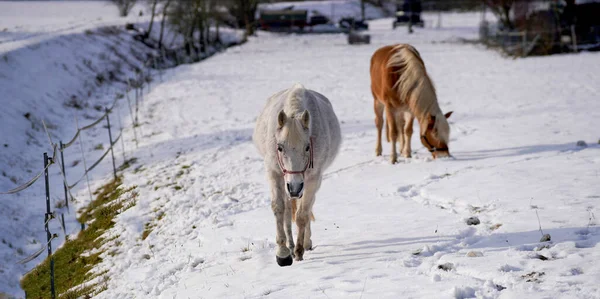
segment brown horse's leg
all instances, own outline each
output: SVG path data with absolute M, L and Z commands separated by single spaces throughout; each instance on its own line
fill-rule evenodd
M 391 156 L 390 160 L 393 165 L 397 162 L 396 145 L 397 140 L 398 136 L 398 132 L 396 123 L 396 119 L 394 115 L 395 113 L 395 109 L 390 105 L 386 105 L 385 109 L 386 113 L 386 118 L 390 141 L 392 145 L 391 150 Z
M 414 116 L 408 111 L 404 113 L 404 118 L 405 122 L 403 130 L 404 130 L 403 138 L 404 140 L 404 145 L 401 150 L 401 154 L 403 157 L 410 158 L 411 156 L 411 140 L 413 132 L 413 130 Z
M 380 156 L 382 153 L 382 147 L 381 140 L 382 130 L 384 122 L 383 115 L 384 109 L 384 105 L 375 98 L 375 94 L 373 94 L 374 96 L 374 104 L 375 118 L 375 122 L 377 130 L 376 156 Z
M 404 128 L 405 124 L 404 113 L 400 111 L 398 108 L 395 114 L 396 120 L 396 125 L 398 133 L 397 141 L 399 142 L 399 147 L 401 152 L 404 147 Z

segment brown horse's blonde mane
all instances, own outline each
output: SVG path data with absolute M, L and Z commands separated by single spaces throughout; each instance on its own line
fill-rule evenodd
M 400 101 L 404 101 L 419 120 L 429 115 L 436 115 L 442 112 L 438 104 L 434 85 L 426 71 L 424 63 L 419 53 L 413 46 L 404 44 L 398 44 L 392 50 L 393 54 L 388 58 L 387 67 L 393 69 L 393 71 L 400 74 L 399 78 L 393 88 L 397 91 Z
M 392 53 L 387 62 L 387 67 L 392 69 L 394 72 L 399 74 L 399 78 L 393 87 L 396 91 L 400 100 L 405 102 L 400 104 L 407 104 L 412 113 L 416 116 L 420 124 L 424 124 L 430 115 L 435 116 L 441 115 L 442 112 L 438 104 L 435 87 L 426 70 L 425 65 L 419 53 L 413 46 L 406 44 L 397 44 L 391 51 Z M 445 142 L 448 142 L 449 132 L 442 131 L 439 137 Z M 444 120 L 436 119 L 436 122 Z

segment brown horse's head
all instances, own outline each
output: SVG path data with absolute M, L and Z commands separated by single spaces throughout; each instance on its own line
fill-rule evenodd
M 430 115 L 426 126 L 421 131 L 421 142 L 431 153 L 434 158 L 449 157 L 450 155 L 448 146 L 450 129 L 447 120 L 451 115 L 452 111 L 442 115 L 441 113 L 438 115 Z

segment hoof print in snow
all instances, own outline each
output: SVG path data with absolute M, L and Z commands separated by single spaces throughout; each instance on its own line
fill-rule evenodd
M 483 257 L 483 253 L 479 251 L 471 251 L 469 252 L 468 252 L 466 256 L 469 257 Z
M 466 220 L 466 224 L 469 225 L 479 225 L 480 223 L 480 221 L 478 217 L 472 216 L 474 217 L 470 217 Z
M 292 265 L 293 261 L 293 259 L 291 255 L 289 256 L 284 258 L 276 257 L 277 264 L 282 267 L 288 266 Z
M 577 141 L 576 145 L 580 147 L 587 147 L 587 143 L 585 141 L 581 140 Z
M 437 268 L 442 270 L 445 271 L 450 271 L 454 269 L 454 265 L 451 263 L 443 263 L 445 264 L 441 264 L 437 266 Z
M 540 240 L 540 242 L 546 242 L 551 241 L 551 235 L 549 234 L 544 234 Z
M 540 277 L 544 276 L 545 274 L 545 272 L 536 272 L 534 271 L 527 274 L 520 276 L 525 279 L 526 279 L 526 282 L 540 282 Z

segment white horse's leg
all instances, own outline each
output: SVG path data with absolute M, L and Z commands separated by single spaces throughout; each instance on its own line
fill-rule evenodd
M 312 247 L 310 224 L 311 219 L 310 219 L 312 208 L 315 198 L 316 192 L 318 188 L 318 182 L 315 180 L 305 180 L 305 190 L 296 214 L 296 223 L 298 232 L 295 253 L 295 259 L 299 261 L 303 260 L 303 256 L 305 249 Z
M 309 217 L 309 221 L 306 222 L 305 230 L 304 241 L 303 245 L 306 251 L 307 250 L 312 250 L 311 230 L 311 222 Z M 311 213 L 313 212 L 309 212 L 309 216 Z
M 276 222 L 276 244 L 277 242 L 276 260 L 279 266 L 288 266 L 293 263 L 293 259 L 291 255 L 291 252 L 286 245 L 286 235 L 284 229 L 284 221 L 286 193 L 282 188 L 284 184 L 283 178 L 275 173 L 270 173 L 269 178 L 271 185 L 272 198 L 271 202 L 272 210 L 274 214 Z
M 292 205 L 291 200 L 285 199 L 284 198 L 285 208 L 284 218 L 285 226 L 285 232 L 287 241 L 287 245 L 291 253 L 293 254 L 295 247 L 293 239 L 292 228 Z

